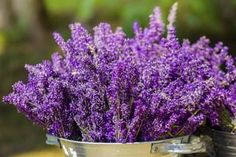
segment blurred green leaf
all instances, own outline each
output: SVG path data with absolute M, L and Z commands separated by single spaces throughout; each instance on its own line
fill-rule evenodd
M 85 21 L 89 20 L 92 16 L 93 15 L 93 11 L 92 11 L 94 8 L 95 0 L 82 0 L 80 5 L 76 6 L 78 7 L 77 10 L 77 15 L 81 21 Z
M 75 12 L 77 10 L 77 6 L 80 5 L 81 1 L 79 0 L 71 0 L 67 1 L 63 0 L 44 0 L 45 5 L 48 11 L 49 9 L 49 11 L 57 14 L 62 13 L 71 12 Z

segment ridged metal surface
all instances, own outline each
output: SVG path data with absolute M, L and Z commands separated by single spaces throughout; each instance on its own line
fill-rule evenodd
M 216 152 L 216 156 L 219 157 L 236 157 L 236 135 L 235 133 L 231 133 L 222 131 L 213 130 L 212 133 L 212 138 L 214 143 L 214 147 Z

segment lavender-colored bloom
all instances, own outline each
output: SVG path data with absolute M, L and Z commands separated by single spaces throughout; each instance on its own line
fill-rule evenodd
M 152 13 L 148 27 L 142 29 L 137 22 L 133 24 L 134 37 L 128 39 L 120 27 L 113 31 L 108 23 L 102 23 L 94 28 L 94 35 L 92 35 L 78 23 L 70 24 L 71 37 L 65 41 L 59 33 L 53 33 L 54 39 L 64 53 L 54 53 L 50 59 L 36 65 L 25 65 L 28 72 L 28 79 L 26 83 L 20 81 L 13 85 L 13 92 L 3 98 L 4 102 L 14 104 L 20 113 L 25 114 L 27 118 L 47 130 L 49 134 L 70 139 L 94 142 L 121 142 L 150 141 L 192 134 L 202 127 L 208 124 L 212 127 L 231 131 L 234 127 L 230 120 L 236 116 L 236 74 L 235 59 L 228 54 L 228 49 L 220 41 L 214 47 L 210 46 L 210 40 L 205 37 L 200 38 L 196 43 L 191 43 L 186 39 L 181 43 L 176 36 L 176 30 L 174 24 L 176 15 L 177 3 L 172 7 L 169 15 L 166 36 L 164 25 L 161 19 L 161 12 L 157 6 Z

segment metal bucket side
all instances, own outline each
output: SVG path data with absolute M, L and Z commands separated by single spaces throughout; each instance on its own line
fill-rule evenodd
M 187 154 L 197 152 L 201 152 L 205 151 L 205 144 L 197 142 L 198 140 L 195 139 L 195 144 L 185 144 L 191 139 L 188 135 L 183 137 L 175 138 L 165 140 L 149 142 L 140 142 L 121 144 L 123 143 L 97 143 L 83 142 L 68 140 L 69 139 L 58 138 L 58 144 L 63 150 L 66 156 L 71 157 L 127 157 L 181 157 L 180 153 Z M 48 145 L 53 143 L 52 138 L 50 141 L 50 135 L 48 141 Z
M 234 133 L 227 132 L 215 130 L 212 130 L 212 137 L 216 153 L 217 156 L 220 157 L 236 157 L 236 134 Z
M 66 156 L 71 157 L 177 157 L 177 155 L 175 155 L 168 153 L 150 153 L 151 148 L 151 144 L 134 144 L 136 145 L 128 144 L 117 144 L 111 145 L 113 144 L 106 145 L 100 144 L 102 145 L 96 144 L 87 144 L 81 143 L 77 144 L 66 141 L 61 140 L 61 142 L 62 148 Z

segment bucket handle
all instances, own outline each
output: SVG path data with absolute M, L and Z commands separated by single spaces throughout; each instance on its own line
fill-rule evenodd
M 176 142 L 167 142 L 167 141 L 159 143 L 152 143 L 151 148 L 151 153 L 155 153 L 159 152 L 166 153 L 186 154 L 200 153 L 207 152 L 206 143 L 202 138 L 194 136 L 190 136 L 192 137 L 189 137 L 189 142 L 185 143 L 180 142 L 182 141 Z
M 48 134 L 46 134 L 46 139 L 47 137 L 46 142 L 46 144 L 51 145 L 55 145 L 61 148 L 61 144 L 59 138 L 56 137 Z

